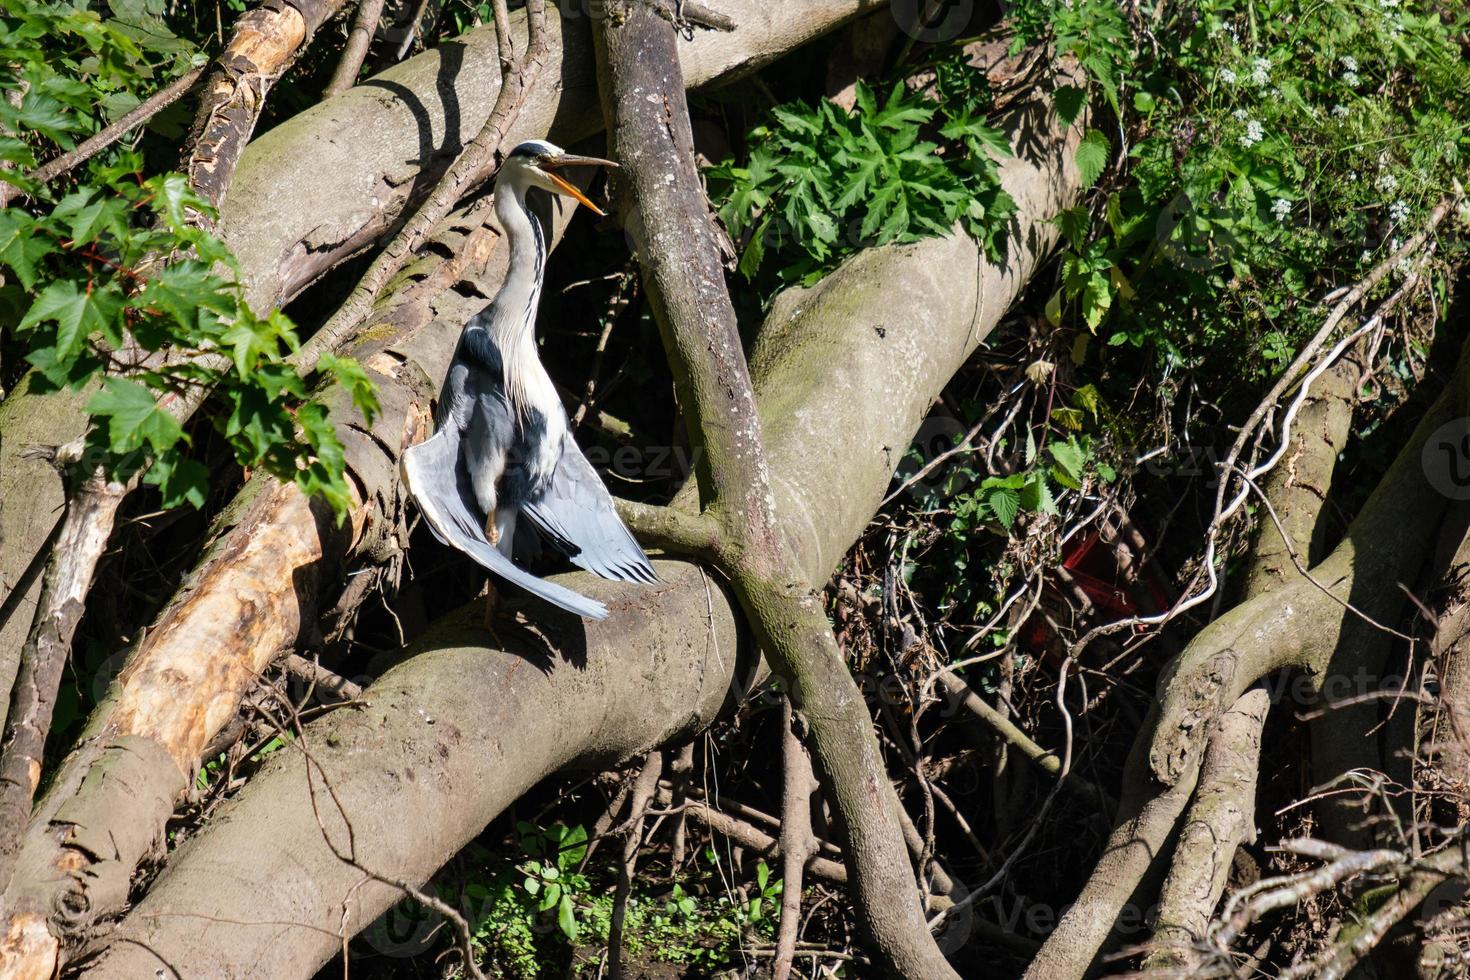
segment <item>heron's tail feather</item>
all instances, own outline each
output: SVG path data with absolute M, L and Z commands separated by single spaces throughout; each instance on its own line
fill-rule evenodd
M 457 443 L 442 431 L 424 442 L 405 450 L 401 463 L 402 478 L 434 535 L 442 542 L 467 554 L 492 573 L 568 611 L 588 619 L 603 620 L 609 613 L 602 603 L 559 585 L 539 578 L 522 569 L 488 542 L 484 534 L 484 515 L 480 514 L 467 480 L 461 472 Z

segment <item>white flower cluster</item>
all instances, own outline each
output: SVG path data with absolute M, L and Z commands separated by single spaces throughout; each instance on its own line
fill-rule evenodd
M 1287 199 L 1277 198 L 1270 209 L 1277 222 L 1284 222 L 1291 212 L 1292 206 Z
M 1228 68 L 1222 68 L 1218 74 L 1219 80 L 1227 85 L 1234 85 L 1237 81 L 1237 76 L 1235 72 Z
M 1345 105 L 1337 104 L 1331 108 L 1331 115 L 1335 118 L 1340 119 L 1344 119 L 1349 116 L 1350 111 Z
M 1377 190 L 1385 194 L 1390 194 L 1396 191 L 1398 187 L 1398 183 L 1397 178 L 1390 172 L 1382 170 L 1376 179 L 1374 185 Z
M 1341 76 L 1341 80 L 1350 87 L 1357 87 L 1360 83 L 1360 78 L 1356 71 L 1350 70 L 1345 70 Z
M 1253 86 L 1260 87 L 1265 86 L 1269 81 L 1270 62 L 1267 58 L 1259 57 L 1253 60 L 1253 67 L 1250 79 Z
M 1410 207 L 1404 200 L 1400 199 L 1392 203 L 1389 208 L 1389 214 L 1390 218 L 1394 223 L 1399 224 L 1403 223 L 1408 217 L 1410 212 Z
M 1342 57 L 1340 61 L 1344 69 L 1351 71 L 1356 71 L 1358 67 L 1355 57 L 1348 55 Z
M 1259 121 L 1252 119 L 1246 122 L 1246 131 L 1240 138 L 1241 145 L 1248 148 L 1262 141 L 1264 137 L 1263 127 Z

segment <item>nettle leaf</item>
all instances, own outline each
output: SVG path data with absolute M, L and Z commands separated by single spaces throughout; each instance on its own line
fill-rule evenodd
M 1081 87 L 1068 85 L 1059 87 L 1054 94 L 1054 103 L 1059 118 L 1064 125 L 1071 126 L 1076 120 L 1087 103 L 1087 91 Z
M 1060 468 L 1075 481 L 1079 481 L 1083 474 L 1086 454 L 1073 437 L 1065 442 L 1053 442 L 1048 445 L 1048 451 Z
M 985 502 L 998 521 L 1008 530 L 1012 527 L 1020 508 L 1020 496 L 1013 488 L 997 487 L 990 490 L 986 497 Z
M 1082 251 L 1092 222 L 1087 207 L 1075 206 L 1061 211 L 1052 220 L 1061 231 L 1069 246 L 1075 251 Z
M 184 435 L 178 419 L 158 406 L 155 396 L 148 388 L 130 379 L 112 376 L 104 379 L 102 389 L 89 400 L 86 410 L 100 422 L 106 443 L 112 452 L 120 455 L 130 453 L 147 446 L 157 455 L 170 450 Z
M 1106 169 L 1111 151 L 1111 145 L 1106 135 L 1098 130 L 1088 130 L 1078 147 L 1076 154 L 1076 160 L 1083 188 L 1091 187 Z
M 38 296 L 18 325 L 17 330 L 24 331 L 46 322 L 55 322 L 57 326 L 55 347 L 58 357 L 64 358 L 79 352 L 92 332 L 103 332 L 115 343 L 122 340 L 115 322 L 125 300 L 112 283 L 88 291 L 73 280 L 58 280 L 49 284 Z
M 1055 501 L 1045 476 L 1035 472 L 1022 489 L 1019 496 L 1021 505 L 1028 510 L 1040 513 L 1052 515 L 1057 513 Z

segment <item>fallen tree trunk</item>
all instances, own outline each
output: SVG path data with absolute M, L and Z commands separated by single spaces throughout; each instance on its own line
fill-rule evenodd
M 398 890 L 365 882 L 363 869 L 420 883 L 529 785 L 567 765 L 605 767 L 638 754 L 662 740 L 687 737 L 712 719 L 737 675 L 730 601 L 693 567 L 662 563 L 663 587 L 649 591 L 573 576 L 573 585 L 608 601 L 615 613 L 608 622 L 552 627 L 561 652 L 505 653 L 486 648 L 454 651 L 443 632 L 423 646 L 436 652 L 410 660 L 365 692 L 369 712 L 336 713 L 308 727 L 303 745 L 322 765 L 356 835 L 358 861 L 345 863 L 322 838 L 317 813 L 339 840 L 343 821 L 301 753 L 283 753 L 230 804 L 229 817 L 207 827 L 171 864 L 90 973 L 97 976 L 148 976 L 163 963 L 187 964 L 204 975 L 307 976 L 341 950 L 342 930 L 354 933 L 402 895 Z M 973 240 L 957 235 L 864 252 L 812 289 L 789 291 L 776 301 L 752 353 L 751 364 L 783 531 L 795 543 L 810 583 L 822 583 L 876 509 L 902 451 L 942 387 L 1018 294 L 1054 239 L 1049 219 L 1077 194 L 1076 128 L 1063 136 L 1025 142 L 1025 156 L 1002 165 L 1003 181 L 1019 207 L 1007 264 L 988 263 Z M 692 650 L 701 666 L 697 686 L 675 666 Z M 407 786 L 414 779 L 401 808 L 383 806 L 393 786 Z M 1033 134 L 1051 129 L 1045 117 L 1018 123 Z M 851 436 L 839 446 L 829 438 L 835 427 Z M 453 742 L 439 732 L 483 733 Z M 605 685 L 614 694 L 610 708 L 597 692 Z
M 408 216 L 418 198 L 432 188 L 464 143 L 482 127 L 500 87 L 495 27 L 488 25 L 401 64 L 281 124 L 245 147 L 222 203 L 218 231 L 236 255 L 249 302 L 258 312 L 282 305 L 343 260 L 369 247 Z M 0 589 L 0 690 L 9 691 L 34 610 L 41 564 L 64 501 L 61 482 L 50 468 L 25 457 L 28 446 L 64 444 L 84 432 L 86 394 L 33 394 L 28 376 L 0 406 L 0 543 Z M 721 8 L 737 23 L 732 32 L 702 32 L 680 49 L 685 80 L 694 87 L 721 83 L 756 69 L 862 13 L 884 6 L 881 0 L 795 0 L 772 6 L 753 0 L 731 0 Z M 585 18 L 569 13 L 548 19 L 551 52 L 546 75 L 560 80 L 531 90 L 508 140 L 547 136 L 566 145 L 601 129 L 590 34 Z M 519 50 L 526 39 L 525 11 L 513 15 Z M 213 180 L 221 174 L 217 161 L 209 165 Z

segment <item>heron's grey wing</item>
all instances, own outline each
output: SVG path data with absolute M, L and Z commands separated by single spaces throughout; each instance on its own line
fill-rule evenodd
M 458 436 L 453 430 L 442 430 L 431 438 L 406 450 L 401 461 L 402 478 L 435 536 L 442 542 L 467 554 L 494 574 L 566 610 L 588 619 L 601 620 L 609 615 L 605 605 L 562 586 L 540 579 L 517 566 L 486 539 L 483 532 L 485 515 L 480 512 L 460 458 Z
M 577 565 L 609 579 L 653 583 L 658 579 L 644 552 L 619 518 L 608 490 L 572 437 L 569 433 L 563 437 L 563 450 L 550 482 L 543 492 L 522 504 L 522 513 Z

